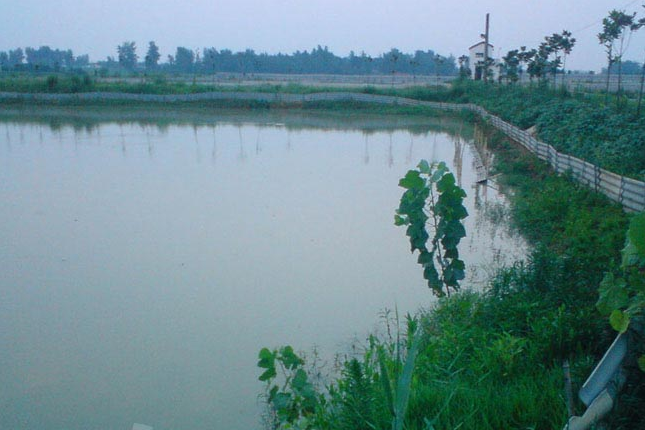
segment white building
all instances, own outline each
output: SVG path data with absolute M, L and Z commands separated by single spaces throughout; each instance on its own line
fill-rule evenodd
M 482 80 L 484 76 L 484 65 L 485 49 L 486 45 L 484 41 L 483 41 L 469 47 L 469 64 L 471 71 L 471 76 L 473 80 Z M 490 67 L 489 79 L 493 80 L 497 80 L 500 74 L 500 62 L 494 58 L 493 53 L 494 46 L 489 43 L 488 46 L 488 58 L 492 60 L 493 62 Z

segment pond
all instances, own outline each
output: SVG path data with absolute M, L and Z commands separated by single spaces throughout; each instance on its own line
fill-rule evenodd
M 492 268 L 521 258 L 526 245 L 505 226 L 505 200 L 494 188 L 475 184 L 482 159 L 474 148 L 472 127 L 455 120 L 330 114 L 263 112 L 153 112 L 50 109 L 30 112 L 6 109 L 0 112 L 0 381 L 0 428 L 41 429 L 126 429 L 139 422 L 159 429 L 259 429 L 262 385 L 256 365 L 258 349 L 290 344 L 297 350 L 316 351 L 329 362 L 336 352 L 346 351 L 353 340 L 364 340 L 386 308 L 410 313 L 434 301 L 402 229 L 394 226 L 392 218 L 402 192 L 397 181 L 422 158 L 447 162 L 468 194 L 467 236 L 460 247 L 468 268 L 466 285 L 480 289 Z

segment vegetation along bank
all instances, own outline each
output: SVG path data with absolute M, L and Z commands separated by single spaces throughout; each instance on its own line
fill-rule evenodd
M 527 261 L 499 269 L 484 292 L 465 291 L 440 298 L 435 306 L 402 323 L 396 318 L 387 321 L 386 335 L 372 335 L 364 345 L 363 354 L 345 358 L 338 378 L 324 386 L 314 383 L 304 361 L 289 346 L 260 352 L 261 379 L 267 381 L 267 395 L 274 412 L 274 424 L 282 428 L 372 429 L 376 428 L 441 429 L 563 429 L 568 414 L 564 392 L 563 362 L 571 366 L 574 391 L 579 388 L 615 336 L 606 319 L 597 309 L 598 289 L 607 271 L 618 265 L 629 217 L 615 204 L 562 176 L 551 174 L 545 165 L 495 132 L 489 131 L 497 155 L 496 172 L 501 173 L 500 184 L 511 198 L 510 220 L 530 241 L 533 250 Z M 640 407 L 645 398 L 643 373 L 633 366 L 617 410 L 609 418 L 609 428 L 636 429 L 645 425 Z M 279 364 L 283 365 L 286 385 L 276 383 Z M 579 415 L 585 408 L 577 402 L 574 407 Z

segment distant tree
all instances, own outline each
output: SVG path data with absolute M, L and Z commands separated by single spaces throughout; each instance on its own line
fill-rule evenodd
M 72 50 L 67 49 L 69 50 L 62 51 L 58 51 L 61 52 L 62 65 L 67 69 L 71 69 L 74 65 L 74 56 Z
M 463 55 L 458 58 L 459 70 L 459 77 L 462 79 L 466 79 L 470 77 L 471 75 L 471 71 L 469 67 L 469 57 L 465 55 Z
M 445 57 L 443 57 L 440 55 L 436 54 L 433 59 L 435 68 L 436 88 L 438 91 L 439 87 L 439 74 L 445 61 Z
M 7 53 L 7 52 L 2 51 L 4 52 L 0 52 L 0 71 L 8 70 L 9 68 L 9 57 Z
M 527 51 L 526 46 L 521 46 L 518 53 L 519 69 L 519 78 L 521 82 L 523 74 L 528 65 L 532 61 L 533 57 L 537 54 L 537 50 L 533 49 Z
M 505 77 L 509 83 L 516 83 L 519 79 L 519 71 L 520 59 L 518 50 L 511 50 L 502 58 L 503 62 L 502 64 Z
M 572 37 L 572 33 L 564 29 L 561 34 L 560 43 L 560 47 L 564 53 L 562 66 L 563 72 L 563 86 L 565 83 L 564 81 L 566 76 L 566 61 L 567 57 L 571 52 L 576 43 L 576 39 Z
M 196 65 L 200 64 L 202 60 L 200 54 L 200 49 L 198 48 L 196 48 L 194 52 L 195 54 L 195 59 L 194 61 Z M 251 50 L 246 50 L 249 51 L 254 52 Z
M 312 73 L 316 73 L 316 68 L 318 73 L 339 73 L 342 69 L 340 58 L 334 55 L 327 46 L 322 47 L 319 45 L 314 49 L 312 50 L 308 59 L 310 64 L 309 67 Z M 284 59 L 288 61 L 287 58 Z
M 203 48 L 203 55 L 202 66 L 203 70 L 207 73 L 212 73 L 214 79 L 216 71 L 216 59 L 219 53 L 215 48 Z
M 47 71 L 52 70 L 57 71 L 63 68 L 69 70 L 73 68 L 75 64 L 74 56 L 72 50 L 66 50 L 52 49 L 48 46 L 42 46 L 37 49 L 29 47 L 25 48 L 26 60 L 27 64 L 31 70 L 42 71 Z
M 74 67 L 79 68 L 87 67 L 89 64 L 89 55 L 85 54 L 84 55 L 80 55 L 75 58 L 74 63 Z
M 544 37 L 549 51 L 555 57 L 550 62 L 550 69 L 553 74 L 554 84 L 554 88 L 556 85 L 556 77 L 559 66 L 562 66 L 563 80 L 564 85 L 564 77 L 566 73 L 565 67 L 566 65 L 566 58 L 570 53 L 577 39 L 570 37 L 573 35 L 568 31 L 563 29 L 562 33 L 554 33 L 550 36 Z M 562 51 L 563 57 L 559 56 Z
M 246 73 L 253 72 L 278 73 L 319 73 L 342 74 L 366 74 L 379 73 L 389 75 L 398 72 L 417 75 L 422 74 L 427 75 L 436 74 L 438 69 L 440 74 L 454 74 L 458 72 L 455 58 L 440 56 L 442 60 L 437 62 L 433 51 L 416 51 L 413 55 L 403 53 L 395 49 L 385 53 L 377 58 L 372 58 L 363 52 L 359 55 L 352 53 L 346 57 L 339 57 L 330 52 L 328 47 L 318 46 L 310 51 L 297 51 L 292 54 L 284 54 L 280 53 L 273 55 L 263 53 L 259 54 L 250 49 L 235 53 L 227 49 L 219 51 L 214 48 L 204 48 L 200 57 L 200 62 L 194 52 L 192 66 L 186 67 L 190 62 L 189 53 L 185 51 L 178 56 L 181 58 L 174 57 L 174 65 L 168 70 L 199 71 L 203 73 L 230 72 Z
M 360 57 L 357 56 L 353 50 L 351 50 L 347 59 L 347 66 L 350 71 L 350 73 L 360 74 L 360 68 L 361 70 L 360 63 Z
M 136 46 L 135 42 L 131 41 L 132 42 L 124 42 L 117 47 L 118 57 L 118 61 L 121 66 L 125 69 L 131 71 L 135 69 L 137 63 L 138 57 L 136 54 Z
M 543 43 L 536 49 L 532 49 L 530 58 L 527 64 L 527 71 L 531 79 L 536 78 L 542 82 L 548 71 L 549 62 L 548 57 L 550 53 L 547 44 Z
M 23 65 L 23 64 L 25 57 L 23 50 L 21 48 L 17 48 L 14 50 L 9 50 L 8 55 L 8 62 L 10 67 L 14 68 Z
M 413 58 L 414 59 L 409 60 L 409 63 L 412 69 L 413 75 L 413 82 L 417 82 L 416 81 L 417 70 L 420 64 L 419 61 Z
M 183 72 L 191 72 L 193 68 L 195 57 L 193 51 L 187 48 L 183 47 L 177 47 L 174 59 L 174 64 L 177 70 Z
M 151 70 L 158 68 L 158 62 L 160 58 L 160 53 L 158 48 L 154 41 L 150 41 L 145 59 L 145 65 L 146 69 Z
M 400 57 L 401 52 L 397 48 L 392 48 L 391 50 L 383 54 L 378 60 L 379 70 L 381 74 L 388 75 L 393 75 L 396 71 L 397 63 Z
M 393 48 L 388 54 L 389 61 L 391 66 L 392 81 L 392 85 L 394 85 L 394 79 L 397 68 L 397 63 L 400 57 L 401 57 L 399 49 Z
M 622 55 L 623 56 L 625 47 L 624 42 L 627 29 L 633 31 L 635 22 L 634 19 L 636 14 L 628 14 L 623 11 L 613 10 L 603 20 L 603 31 L 597 35 L 599 41 L 605 48 L 608 60 L 606 87 L 605 103 L 608 103 L 611 68 L 614 63 L 618 63 L 619 67 L 619 76 L 617 96 L 617 105 L 620 96 Z M 616 41 L 620 41 L 617 48 Z
M 642 68 L 642 64 L 639 62 L 631 60 L 624 60 L 622 66 L 622 72 L 623 76 L 628 75 L 640 75 Z M 601 71 L 604 75 L 607 71 L 606 67 L 603 67 Z
M 547 56 L 547 65 L 548 71 L 552 74 L 553 82 L 553 87 L 555 88 L 557 84 L 557 73 L 559 68 L 562 64 L 562 57 L 560 56 L 561 44 L 561 35 L 554 32 L 552 36 L 546 36 L 544 44 L 546 48 Z
M 55 62 L 56 61 L 53 55 L 53 51 L 47 46 L 43 46 L 36 50 L 36 49 L 29 47 L 25 48 L 25 55 L 27 64 L 33 69 L 38 70 L 45 70 L 52 69 Z
M 543 80 L 547 80 L 547 75 L 551 74 L 555 86 L 557 72 L 562 63 L 562 60 L 559 54 L 559 46 L 557 41 L 551 40 L 551 38 L 547 36 L 544 41 L 538 47 L 538 55 L 537 60 L 540 64 Z
M 371 56 L 367 55 L 363 52 L 360 58 L 361 58 L 361 62 L 362 68 L 364 74 L 372 73 L 373 63 L 374 59 Z

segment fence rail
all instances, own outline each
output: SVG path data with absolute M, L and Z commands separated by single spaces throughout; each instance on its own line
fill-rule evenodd
M 627 212 L 645 211 L 645 182 L 618 175 L 575 157 L 558 152 L 554 147 L 538 140 L 531 134 L 489 113 L 480 106 L 473 104 L 460 104 L 422 101 L 400 97 L 347 92 L 335 92 L 299 94 L 250 92 L 210 92 L 191 94 L 163 95 L 97 92 L 72 94 L 18 93 L 0 92 L 0 102 L 11 100 L 58 102 L 89 101 L 112 101 L 116 100 L 167 103 L 201 101 L 220 101 L 231 100 L 291 104 L 332 101 L 360 102 L 365 103 L 393 104 L 407 106 L 422 106 L 445 111 L 471 111 L 477 114 L 541 159 L 547 161 L 557 173 L 569 172 L 574 179 L 598 192 L 602 193 L 612 200 L 621 204 Z

